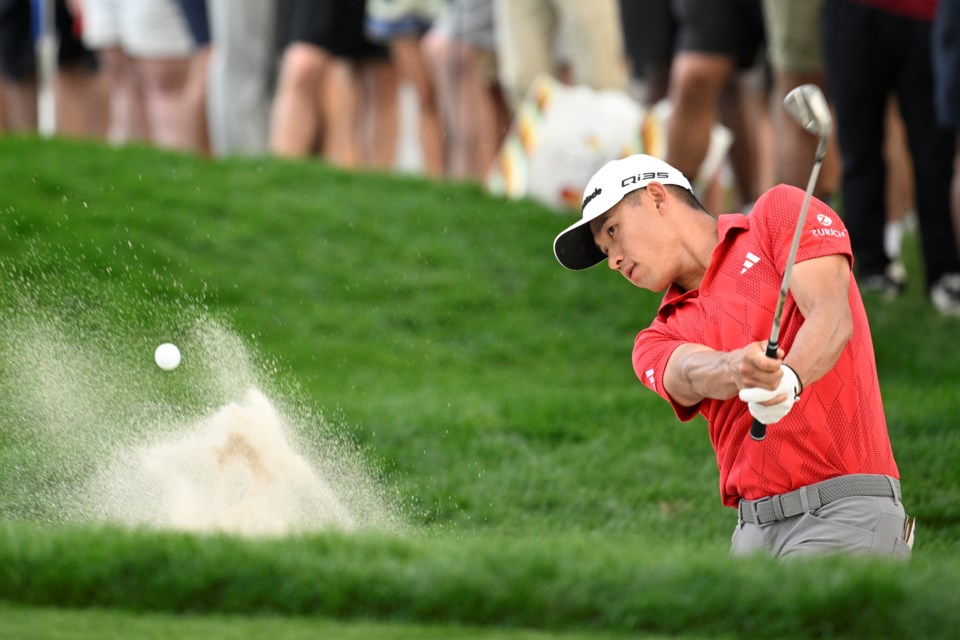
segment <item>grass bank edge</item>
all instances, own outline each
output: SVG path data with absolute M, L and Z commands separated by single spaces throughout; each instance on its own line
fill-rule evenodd
M 682 546 L 648 546 L 640 539 L 617 539 L 593 534 L 514 538 L 503 535 L 465 536 L 395 536 L 373 532 L 324 534 L 280 539 L 250 539 L 75 525 L 52 529 L 24 523 L 0 523 L 0 599 L 31 606 L 98 607 L 144 611 L 302 615 L 347 619 L 370 619 L 428 624 L 502 625 L 553 630 L 595 629 L 619 632 L 722 634 L 735 630 L 756 637 L 951 637 L 960 633 L 960 613 L 953 604 L 960 579 L 960 559 L 925 559 L 907 564 L 855 558 L 822 558 L 805 562 L 777 563 L 759 558 L 746 560 Z

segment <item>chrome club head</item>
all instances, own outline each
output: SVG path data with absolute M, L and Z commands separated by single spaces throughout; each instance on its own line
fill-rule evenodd
M 803 84 L 791 90 L 784 99 L 784 106 L 787 112 L 807 131 L 822 138 L 828 138 L 832 127 L 832 118 L 830 110 L 825 98 L 820 88 L 813 84 Z

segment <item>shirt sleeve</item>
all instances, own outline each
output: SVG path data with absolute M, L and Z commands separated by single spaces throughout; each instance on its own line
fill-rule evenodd
M 751 215 L 752 223 L 760 228 L 759 236 L 768 239 L 770 252 L 779 273 L 784 272 L 791 247 L 799 213 L 802 208 L 805 192 L 793 186 L 779 185 L 762 196 Z M 797 263 L 817 257 L 836 254 L 844 255 L 852 265 L 853 258 L 849 234 L 840 216 L 825 203 L 812 197 L 804 223 L 796 258 Z
M 636 338 L 633 351 L 633 364 L 635 373 L 643 384 L 669 402 L 680 421 L 691 421 L 699 412 L 700 403 L 689 407 L 678 404 L 667 392 L 662 382 L 667 363 L 673 352 L 681 345 L 689 341 L 680 339 L 670 331 L 669 323 L 658 317 L 648 328 L 641 331 Z

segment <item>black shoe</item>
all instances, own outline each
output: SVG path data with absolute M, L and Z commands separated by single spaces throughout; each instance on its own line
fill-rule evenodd
M 887 301 L 891 301 L 900 295 L 906 287 L 906 271 L 901 261 L 897 260 L 890 263 L 884 273 L 865 275 L 857 279 L 861 293 L 876 294 Z

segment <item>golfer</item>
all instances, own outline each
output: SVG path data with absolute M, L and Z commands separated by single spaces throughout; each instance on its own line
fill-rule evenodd
M 750 215 L 710 215 L 696 198 L 687 179 L 676 168 L 645 154 L 606 163 L 591 179 L 584 192 L 581 220 L 561 232 L 553 244 L 556 257 L 567 269 L 582 270 L 604 261 L 636 287 L 666 293 L 654 321 L 636 337 L 632 363 L 641 382 L 669 402 L 682 422 L 703 414 L 717 458 L 722 504 L 739 509 L 732 545 L 735 555 L 764 551 L 777 557 L 841 551 L 909 557 L 912 541 L 912 518 L 909 524 L 901 500 L 899 475 L 888 437 L 867 317 L 853 276 L 850 238 L 839 216 L 820 200 L 811 200 L 782 317 L 779 358 L 767 358 L 765 346 L 805 192 L 782 184 L 761 195 Z M 754 418 L 770 426 L 764 441 L 752 440 L 748 433 Z

